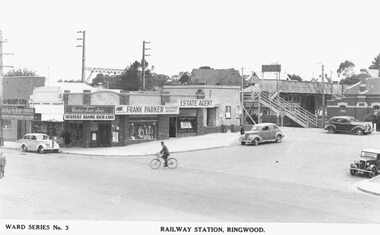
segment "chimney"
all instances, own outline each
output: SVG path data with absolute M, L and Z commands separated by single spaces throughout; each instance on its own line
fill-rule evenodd
M 364 93 L 367 89 L 366 80 L 366 78 L 362 78 L 360 82 L 360 93 Z

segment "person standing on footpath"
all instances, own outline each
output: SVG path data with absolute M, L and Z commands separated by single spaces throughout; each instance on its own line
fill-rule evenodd
M 3 178 L 4 176 L 5 167 L 6 163 L 6 159 L 3 153 L 1 151 L 0 156 L 0 178 Z

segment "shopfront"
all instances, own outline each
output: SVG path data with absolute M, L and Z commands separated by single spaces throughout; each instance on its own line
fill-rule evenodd
M 119 120 L 115 116 L 115 108 L 111 105 L 65 105 L 64 112 L 65 128 L 65 132 L 69 137 L 70 146 L 95 147 L 106 147 L 114 145 L 112 144 L 118 145 L 119 141 Z
M 168 119 L 162 116 L 168 117 L 171 115 L 179 115 L 179 109 L 178 105 L 174 104 L 174 105 L 169 104 L 167 105 L 122 105 L 116 106 L 115 115 L 125 122 L 126 128 L 124 139 L 126 144 L 130 144 L 143 142 L 155 140 L 160 139 L 159 132 L 163 129 L 168 126 Z
M 34 108 L 27 108 L 15 106 L 10 106 L 4 105 L 1 110 L 2 125 L 3 131 L 3 136 L 4 140 L 14 141 L 19 139 L 23 137 L 26 133 L 30 133 L 32 128 L 31 124 L 34 119 Z

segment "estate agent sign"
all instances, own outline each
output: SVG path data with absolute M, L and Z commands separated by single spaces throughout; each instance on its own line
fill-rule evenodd
M 177 105 L 119 105 L 117 106 L 116 107 L 115 114 L 118 115 L 159 115 L 164 114 L 168 115 L 173 114 L 179 114 L 179 106 Z
M 68 105 L 64 107 L 64 120 L 115 120 L 115 106 L 99 105 Z
M 1 110 L 1 115 L 2 119 L 8 119 L 27 120 L 34 120 L 34 108 L 23 108 L 8 106 L 3 106 Z
M 179 102 L 178 103 L 180 107 L 181 108 L 213 108 L 214 106 L 214 104 L 213 100 L 205 99 L 181 99 L 177 101 Z

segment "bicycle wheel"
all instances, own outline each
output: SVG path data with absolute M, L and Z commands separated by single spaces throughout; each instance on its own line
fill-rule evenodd
M 150 167 L 153 169 L 158 169 L 160 167 L 161 163 L 162 162 L 158 159 L 153 159 L 150 163 Z
M 174 158 L 168 158 L 167 164 L 168 162 L 168 168 L 173 169 L 175 169 L 177 167 L 178 163 L 176 159 Z

